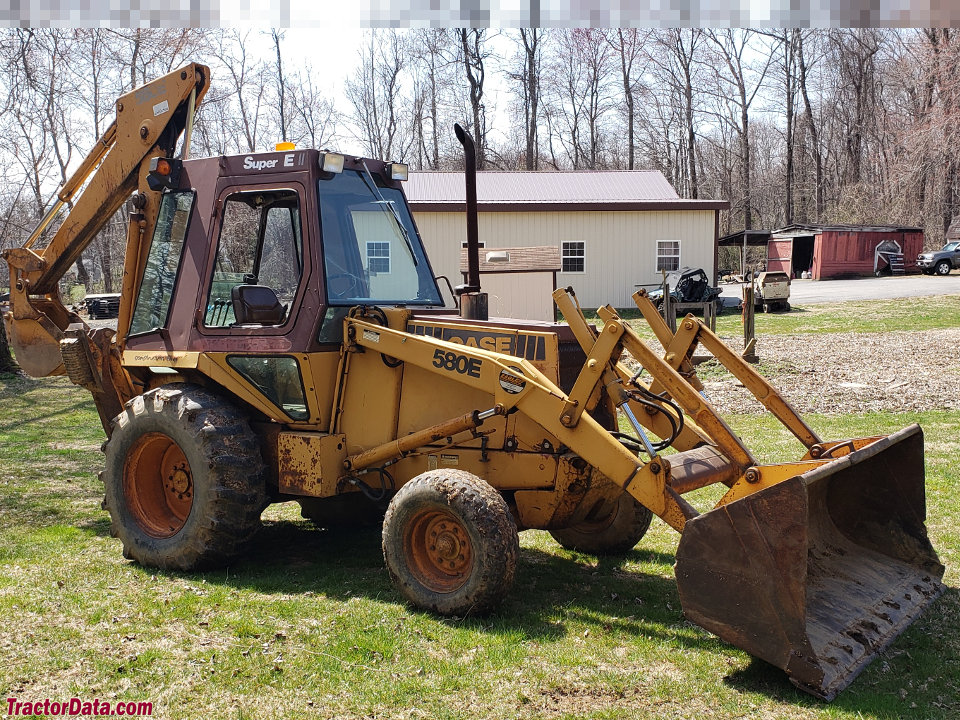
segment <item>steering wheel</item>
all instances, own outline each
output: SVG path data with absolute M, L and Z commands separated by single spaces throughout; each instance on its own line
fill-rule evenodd
M 347 297 L 349 295 L 360 286 L 362 280 L 352 273 L 343 272 L 327 276 L 326 282 L 328 293 L 334 297 L 339 298 Z

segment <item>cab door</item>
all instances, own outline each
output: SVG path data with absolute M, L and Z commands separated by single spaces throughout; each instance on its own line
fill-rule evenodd
M 315 318 L 304 298 L 309 294 L 311 259 L 306 238 L 308 210 L 304 185 L 298 181 L 279 179 L 271 183 L 237 185 L 226 178 L 218 192 L 209 255 L 196 302 L 193 347 L 203 353 L 202 371 L 278 423 L 314 425 L 320 421 L 322 411 L 315 396 L 310 361 L 306 353 Z

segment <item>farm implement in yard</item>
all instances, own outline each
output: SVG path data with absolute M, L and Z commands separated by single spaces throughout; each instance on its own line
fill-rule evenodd
M 553 293 L 567 325 L 488 318 L 479 280 L 473 142 L 458 126 L 467 157 L 468 278 L 457 290 L 458 308 L 447 310 L 403 193 L 404 164 L 283 146 L 275 152 L 197 159 L 186 158 L 195 107 L 208 88 L 208 69 L 194 63 L 119 98 L 116 120 L 58 197 L 72 208 L 44 247 L 37 242 L 55 213 L 48 215 L 23 247 L 5 251 L 13 287 L 6 325 L 20 365 L 33 376 L 65 375 L 92 393 L 105 429 L 105 505 L 126 557 L 148 566 L 189 570 L 223 565 L 243 552 L 267 503 L 295 501 L 318 523 L 350 522 L 386 507 L 382 532 L 385 562 L 398 592 L 414 606 L 453 616 L 490 611 L 509 593 L 519 556 L 518 531 L 548 529 L 562 546 L 596 554 L 627 552 L 641 540 L 654 514 L 680 533 L 675 572 L 686 617 L 729 642 L 784 669 L 798 687 L 829 700 L 941 592 L 942 568 L 925 532 L 923 435 L 917 425 L 885 437 L 823 441 L 766 381 L 698 320 L 688 315 L 673 334 L 642 290 L 634 299 L 665 350 L 655 353 L 611 307 L 600 308 L 601 330 L 587 323 L 570 288 Z M 62 304 L 56 283 L 111 215 L 129 200 L 130 219 L 117 331 L 91 328 Z M 690 359 L 698 345 L 706 348 L 802 443 L 795 462 L 762 465 L 706 398 Z M 722 491 L 702 513 L 687 498 L 708 486 Z

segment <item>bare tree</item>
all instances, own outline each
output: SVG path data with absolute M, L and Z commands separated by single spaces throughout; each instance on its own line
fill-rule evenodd
M 524 111 L 524 138 L 525 142 L 524 163 L 527 170 L 539 170 L 539 154 L 538 133 L 542 47 L 545 30 L 535 28 L 525 29 L 521 28 L 518 33 L 522 47 L 522 70 L 512 76 L 519 83 Z
M 321 91 L 314 83 L 314 70 L 308 65 L 302 73 L 297 73 L 290 89 L 292 112 L 288 133 L 290 140 L 299 143 L 304 142 L 313 148 L 326 148 L 337 136 L 338 115 L 328 94 Z
M 264 63 L 249 56 L 247 48 L 250 32 L 242 34 L 232 30 L 227 32 L 220 38 L 218 56 L 228 73 L 227 84 L 234 111 L 238 116 L 236 120 L 224 119 L 230 121 L 226 128 L 227 132 L 240 131 L 243 143 L 237 142 L 239 152 L 253 152 L 257 150 L 264 119 L 266 99 L 266 80 Z
M 271 37 L 273 41 L 275 51 L 276 61 L 275 67 L 278 97 L 278 111 L 281 139 L 284 143 L 288 141 L 288 136 L 286 114 L 286 86 L 283 71 L 283 66 L 281 48 L 281 41 L 285 34 L 274 27 L 271 31 Z
M 815 42 L 815 37 L 810 32 L 800 31 L 797 36 L 796 57 L 798 73 L 798 85 L 804 105 L 804 115 L 807 130 L 810 134 L 809 148 L 815 164 L 815 220 L 822 221 L 824 214 L 824 179 L 823 156 L 820 144 L 821 140 L 818 121 L 815 117 L 810 97 L 808 78 L 812 64 L 816 62 L 816 55 L 811 52 L 811 47 Z
M 361 65 L 346 85 L 346 96 L 353 107 L 353 119 L 360 131 L 359 139 L 364 142 L 370 156 L 385 159 L 403 159 L 411 146 L 409 129 L 403 118 L 401 78 L 405 68 L 407 54 L 403 37 L 394 30 L 386 31 L 373 30 L 365 47 L 360 50 Z
M 458 66 L 458 52 L 456 44 L 450 34 L 442 29 L 422 29 L 413 31 L 409 37 L 409 46 L 413 76 L 413 128 L 416 138 L 418 167 L 439 170 L 443 160 L 444 137 L 451 134 L 443 129 L 453 124 L 454 119 L 448 116 L 449 109 L 455 105 L 453 97 L 454 73 Z
M 741 198 L 739 204 L 742 209 L 743 225 L 745 229 L 752 229 L 752 193 L 751 172 L 750 109 L 764 83 L 766 75 L 772 61 L 772 54 L 764 48 L 751 47 L 751 42 L 757 35 L 751 31 L 735 30 L 711 31 L 707 35 L 715 51 L 715 74 L 714 95 L 717 105 L 717 117 L 734 131 L 738 140 Z M 750 53 L 757 53 L 761 56 L 758 64 L 755 68 L 749 61 Z
M 643 68 L 637 66 L 647 57 L 642 51 L 650 36 L 650 32 L 642 32 L 635 29 L 617 29 L 609 33 L 607 40 L 619 60 L 621 82 L 622 86 L 627 129 L 627 167 L 631 170 L 635 169 L 635 139 L 637 75 L 642 75 Z
M 612 104 L 613 93 L 610 84 L 613 68 L 613 51 L 600 30 L 575 29 L 560 32 L 552 54 L 550 72 L 554 79 L 549 95 L 551 126 L 574 169 L 599 169 L 606 164 L 602 157 L 605 150 L 604 120 Z
M 660 78 L 660 84 L 664 87 L 663 94 L 669 94 L 677 104 L 677 112 L 683 123 L 682 181 L 678 189 L 694 200 L 700 195 L 697 161 L 697 93 L 694 86 L 701 82 L 705 63 L 702 58 L 703 31 L 698 29 L 673 29 L 654 32 L 655 42 L 650 53 L 651 71 Z
M 882 40 L 880 32 L 869 29 L 831 30 L 830 39 L 833 47 L 839 82 L 838 103 L 834 106 L 844 134 L 844 181 L 853 184 L 861 182 L 866 140 L 873 123 L 873 112 L 877 106 L 876 84 L 877 76 L 876 60 Z
M 782 29 L 768 33 L 775 43 L 775 50 L 778 54 L 775 64 L 779 74 L 783 92 L 785 128 L 783 137 L 785 154 L 784 185 L 783 222 L 788 225 L 794 223 L 794 153 L 796 134 L 795 128 L 796 114 L 795 106 L 797 97 L 798 75 L 797 68 L 801 29 Z
M 476 147 L 476 168 L 481 171 L 486 168 L 488 149 L 486 115 L 486 110 L 483 100 L 486 76 L 485 64 L 489 56 L 489 52 L 484 43 L 485 30 L 460 28 L 454 31 L 459 42 L 460 55 L 459 59 L 469 86 L 469 99 L 472 118 L 471 128 Z

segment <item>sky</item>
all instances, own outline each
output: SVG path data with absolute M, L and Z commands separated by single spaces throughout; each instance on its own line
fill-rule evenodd
M 308 65 L 313 69 L 316 83 L 329 93 L 337 110 L 344 115 L 353 110 L 344 94 L 345 83 L 360 64 L 358 52 L 366 41 L 368 30 L 354 27 L 337 27 L 335 21 L 332 29 L 293 27 L 284 30 L 283 58 L 287 67 L 302 68 Z M 502 74 L 492 67 L 487 72 L 484 97 L 492 140 L 499 142 L 505 138 L 506 109 L 509 101 L 509 92 L 502 81 Z M 363 144 L 353 138 L 347 126 L 341 122 L 339 150 L 351 154 L 364 154 Z M 505 35 L 493 30 L 490 41 L 498 54 L 505 56 L 512 52 L 512 43 Z M 269 30 L 255 35 L 261 57 L 272 58 L 274 52 Z

